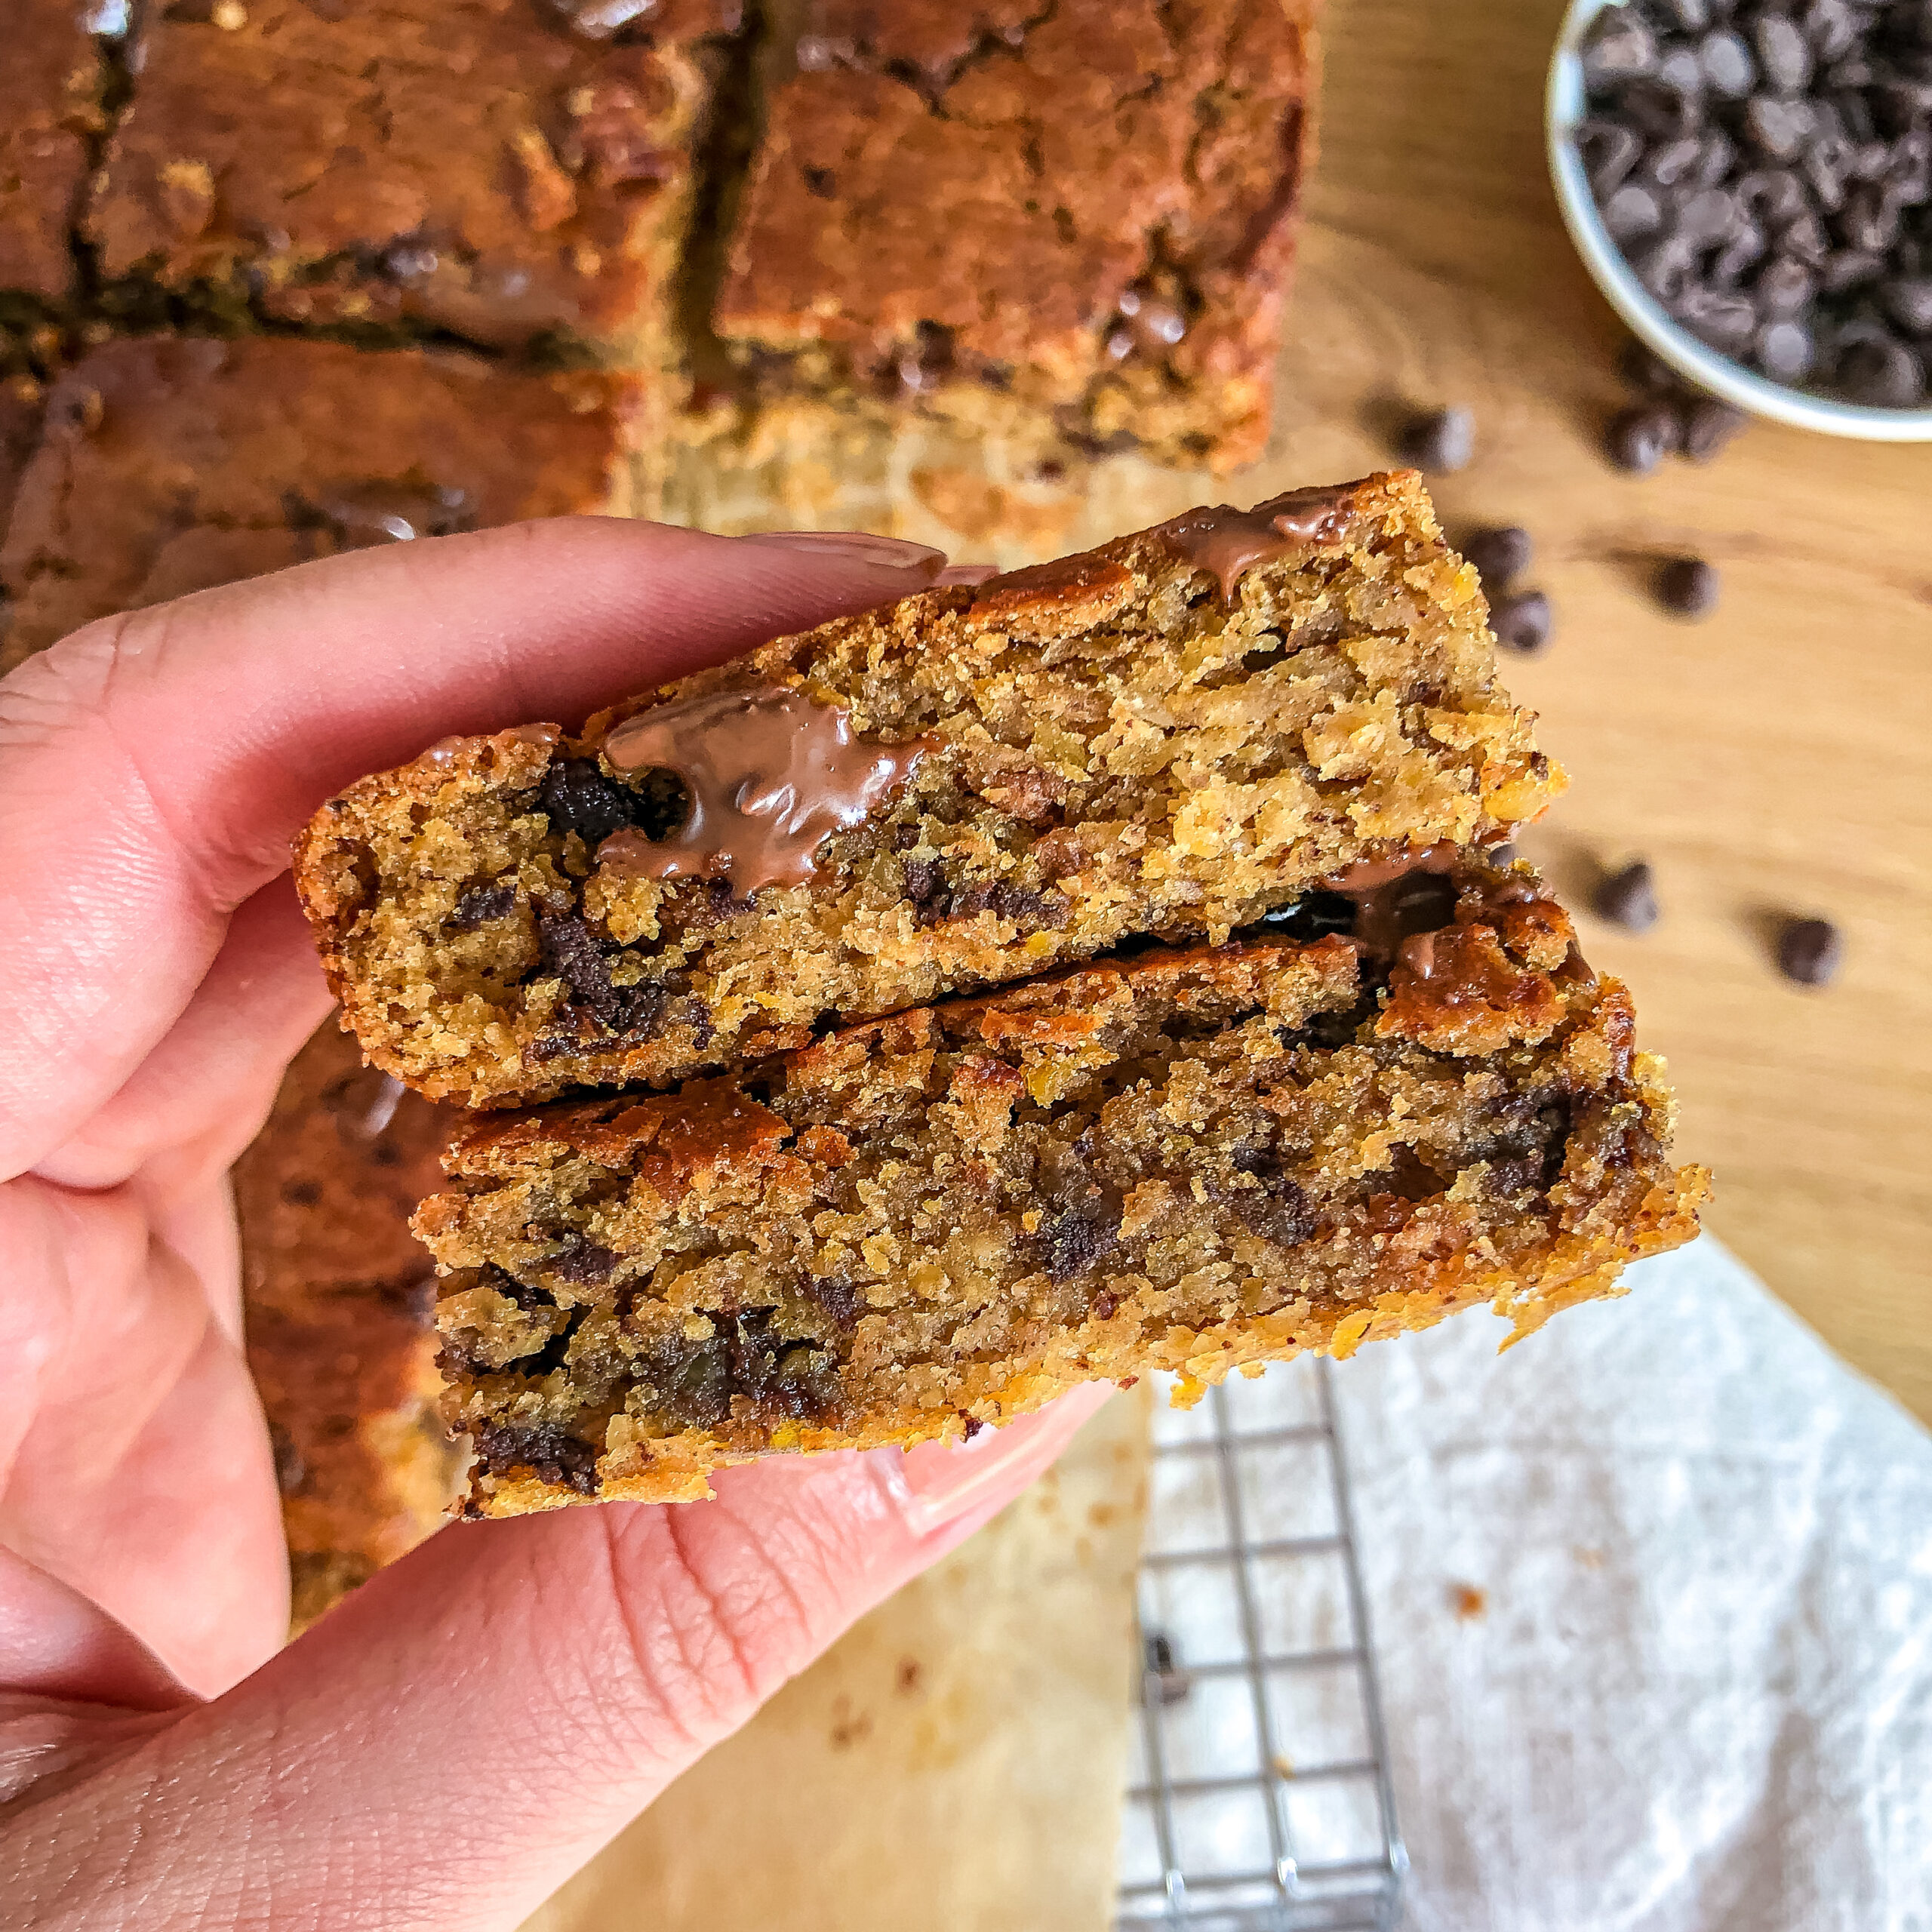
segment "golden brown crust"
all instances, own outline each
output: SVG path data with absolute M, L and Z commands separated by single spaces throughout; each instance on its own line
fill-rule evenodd
M 282 568 L 315 555 L 388 540 L 392 524 L 420 534 L 629 506 L 626 465 L 640 392 L 629 380 L 591 374 L 521 376 L 463 355 L 414 351 L 364 354 L 334 343 L 155 337 L 115 341 L 91 353 L 52 386 L 38 447 L 24 472 L 0 558 L 0 577 L 14 605 L 2 669 L 93 618 Z
M 0 290 L 23 292 L 51 305 L 64 304 L 75 293 L 75 264 L 68 241 L 69 226 L 88 174 L 88 139 L 103 125 L 101 61 L 98 49 L 82 23 L 85 10 L 67 0 L 9 0 L 5 22 L 5 52 L 0 58 Z
M 112 137 L 87 227 L 106 277 L 140 278 L 285 323 L 439 329 L 497 347 L 561 330 L 611 345 L 634 365 L 656 367 L 666 358 L 669 301 L 691 199 L 692 145 L 703 125 L 709 82 L 694 43 L 735 26 L 738 8 L 715 0 L 645 8 L 645 30 L 617 37 L 596 29 L 597 9 L 543 4 L 493 5 L 491 0 L 389 0 L 379 14 L 300 0 L 252 0 L 232 11 L 165 8 L 148 29 L 131 101 Z
M 448 1157 L 457 1189 L 426 1201 L 416 1225 L 450 1278 L 439 1310 L 453 1422 L 475 1436 L 469 1509 L 497 1515 L 598 1497 L 672 1500 L 704 1494 L 707 1470 L 756 1456 L 947 1438 L 1026 1410 L 1078 1381 L 1174 1371 L 1192 1388 L 1242 1365 L 1312 1349 L 1334 1353 L 1487 1303 L 1527 1333 L 1570 1301 L 1614 1293 L 1624 1263 L 1690 1238 L 1708 1177 L 1667 1162 L 1669 1103 L 1657 1063 L 1633 1054 L 1629 995 L 1577 961 L 1566 921 L 1528 870 L 1460 866 L 1429 960 L 1385 967 L 1341 936 L 1146 953 L 845 1029 L 777 1063 L 664 1096 L 574 1103 L 467 1126 Z
M 1312 146 L 1316 72 L 1313 0 L 1064 0 L 1048 7 L 1017 0 L 964 10 L 936 1 L 815 0 L 773 104 L 730 257 L 718 324 L 758 385 L 915 408 L 973 423 L 1028 411 L 1091 448 L 1136 442 L 1161 459 L 1234 466 L 1258 456 L 1265 441 L 1281 315 Z
M 1535 748 L 1529 719 L 1499 688 L 1475 576 L 1444 547 L 1420 480 L 1403 472 L 1349 485 L 1307 534 L 1272 530 L 1225 601 L 1222 552 L 1161 527 L 1048 570 L 921 595 L 791 638 L 601 712 L 574 739 L 548 727 L 447 743 L 331 801 L 297 842 L 296 878 L 334 986 L 372 1059 L 433 1096 L 500 1106 L 589 1085 L 663 1082 L 798 1044 L 823 1014 L 853 1019 L 1053 968 L 1143 932 L 1223 937 L 1361 860 L 1438 841 L 1481 842 L 1540 814 L 1564 781 Z M 608 818 L 586 841 L 550 788 L 581 786 L 641 811 L 636 787 L 602 755 L 611 733 L 643 709 L 749 685 L 842 706 L 857 737 L 883 746 L 925 748 L 909 780 L 864 823 L 819 848 L 817 877 L 737 900 L 718 881 L 649 878 L 598 857 Z M 486 900 L 497 909 L 485 922 L 457 915 Z

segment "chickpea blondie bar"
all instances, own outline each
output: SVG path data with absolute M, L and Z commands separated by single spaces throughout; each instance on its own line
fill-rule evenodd
M 406 768 L 363 780 L 321 810 L 298 840 L 295 876 L 345 1016 L 373 1061 L 430 1096 L 494 1108 L 591 1087 L 660 1083 L 801 1044 L 828 1016 L 851 1021 L 1044 971 L 1144 934 L 1221 938 L 1355 863 L 1409 849 L 1498 840 L 1543 810 L 1564 783 L 1497 681 L 1477 580 L 1444 546 L 1420 481 L 1401 474 L 1283 497 L 1251 511 L 1201 510 L 1078 556 L 967 587 L 941 587 L 790 638 L 600 713 L 574 737 L 552 724 L 438 744 Z
M 1656 1060 L 1634 1052 L 1629 997 L 1581 962 L 1569 921 L 1531 870 L 1441 851 L 1357 872 L 1257 934 L 1220 947 L 1152 949 L 838 1032 L 791 1057 L 666 1095 L 630 1094 L 475 1121 L 448 1159 L 457 1188 L 423 1204 L 416 1224 L 447 1276 L 438 1310 L 451 1422 L 474 1441 L 468 1512 L 505 1515 L 591 1499 L 700 1497 L 712 1469 L 755 1457 L 969 1435 L 1084 1380 L 1177 1371 L 1190 1386 L 1306 1349 L 1334 1353 L 1487 1303 L 1526 1331 L 1567 1303 L 1614 1293 L 1623 1263 L 1690 1239 L 1707 1177 L 1667 1161 L 1670 1104 Z
M 703 134 L 718 45 L 739 29 L 738 0 L 388 0 L 379 10 L 319 0 L 248 0 L 247 5 L 157 8 L 85 224 L 111 298 L 150 322 L 167 315 L 170 300 L 232 327 L 266 321 L 346 329 L 381 343 L 443 332 L 495 349 L 560 336 L 628 367 L 657 368 L 675 357 L 668 338 L 693 197 L 693 149 Z
M 437 1528 L 456 1487 L 460 1459 L 438 1414 L 433 1278 L 428 1258 L 409 1232 L 409 1216 L 424 1195 L 441 1183 L 438 1159 L 456 1123 L 387 1075 L 365 1067 L 353 1043 L 331 1023 L 315 1034 L 291 1064 L 267 1123 L 235 1167 L 233 1179 L 242 1245 L 246 1346 L 274 1444 L 291 1567 L 294 1629 L 299 1632 L 343 1595 Z
M 987 428 L 1032 418 L 1044 437 L 1095 450 L 1136 446 L 1159 460 L 1229 469 L 1258 457 L 1266 441 L 1281 320 L 1312 140 L 1315 0 L 1004 0 L 964 9 L 933 0 L 814 0 L 780 11 L 767 129 L 746 185 L 716 309 L 716 328 L 768 413 L 811 398 L 915 410 Z
M 113 340 L 88 355 L 31 402 L 35 446 L 21 475 L 0 553 L 0 580 L 10 606 L 0 671 L 89 620 L 346 549 L 545 515 L 630 507 L 633 483 L 629 461 L 635 386 L 627 378 L 585 372 L 549 377 L 517 374 L 461 354 L 412 351 L 361 353 L 337 343 L 288 340 L 150 337 Z

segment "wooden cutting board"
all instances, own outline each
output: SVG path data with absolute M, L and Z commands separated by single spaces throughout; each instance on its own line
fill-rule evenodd
M 1562 0 L 1328 0 L 1321 140 L 1268 458 L 1226 479 L 1112 462 L 1075 485 L 1040 479 L 1023 455 L 963 446 L 937 432 L 780 436 L 731 471 L 707 454 L 675 481 L 671 514 L 724 531 L 790 525 L 891 530 L 1008 567 L 1121 534 L 1204 500 L 1251 502 L 1282 489 L 1386 466 L 1392 428 L 1413 407 L 1466 404 L 1478 417 L 1477 460 L 1435 487 L 1452 537 L 1483 521 L 1522 522 L 1538 545 L 1531 579 L 1555 601 L 1558 632 L 1545 655 L 1505 663 L 1511 688 L 1543 712 L 1544 743 L 1573 773 L 1572 792 L 1524 844 L 1577 905 L 1604 867 L 1641 855 L 1656 866 L 1664 920 L 1641 940 L 1583 917 L 1589 955 L 1635 986 L 1645 1043 L 1668 1054 L 1681 1099 L 1681 1152 L 1715 1167 L 1719 1192 L 1708 1223 L 1853 1362 L 1932 1419 L 1932 447 L 1869 446 L 1758 425 L 1708 468 L 1676 463 L 1646 480 L 1617 474 L 1601 457 L 1601 425 L 1624 399 L 1614 373 L 1623 334 L 1567 242 L 1546 177 L 1542 86 Z M 1772 967 L 1769 939 L 1783 914 L 1826 915 L 1845 929 L 1850 955 L 1839 983 L 1823 992 L 1786 984 Z M 1647 589 L 1658 557 L 1687 551 L 1709 558 L 1724 573 L 1722 608 L 1698 624 L 1665 615 Z

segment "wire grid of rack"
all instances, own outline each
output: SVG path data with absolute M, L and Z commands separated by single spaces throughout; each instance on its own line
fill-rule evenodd
M 1407 1862 L 1393 1807 L 1386 1746 L 1329 1361 L 1309 1357 L 1211 1389 L 1195 1409 L 1156 1408 L 1148 1538 L 1140 1577 L 1138 1607 L 1143 1650 L 1142 1706 L 1130 1770 L 1117 1923 L 1121 1932 L 1389 1932 L 1397 1919 Z

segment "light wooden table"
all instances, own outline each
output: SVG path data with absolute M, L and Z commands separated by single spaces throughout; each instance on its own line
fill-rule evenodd
M 1284 459 L 1309 480 L 1351 475 L 1387 459 L 1379 432 L 1391 402 L 1467 403 L 1478 416 L 1478 460 L 1436 491 L 1451 533 L 1476 521 L 1521 521 L 1537 540 L 1534 579 L 1554 600 L 1558 631 L 1546 655 L 1505 666 L 1512 688 L 1543 714 L 1543 742 L 1574 774 L 1572 792 L 1525 844 L 1575 900 L 1601 863 L 1642 854 L 1657 866 L 1665 918 L 1643 939 L 1582 919 L 1592 959 L 1633 982 L 1647 1042 L 1669 1055 L 1682 1103 L 1681 1149 L 1717 1169 L 1719 1194 L 1709 1224 L 1853 1362 L 1932 1419 L 1932 447 L 1883 448 L 1755 426 L 1715 464 L 1630 479 L 1599 457 L 1598 427 L 1621 396 L 1613 373 L 1622 332 L 1567 244 L 1546 177 L 1541 116 L 1543 72 L 1562 10 L 1559 0 L 1328 0 L 1324 149 L 1315 179 L 1272 471 Z M 1820 993 L 1782 982 L 1767 953 L 1768 923 L 1784 910 L 1829 915 L 1846 930 L 1850 957 L 1838 985 Z M 1694 549 L 1722 568 L 1724 605 L 1701 624 L 1669 617 L 1645 594 L 1647 556 Z

